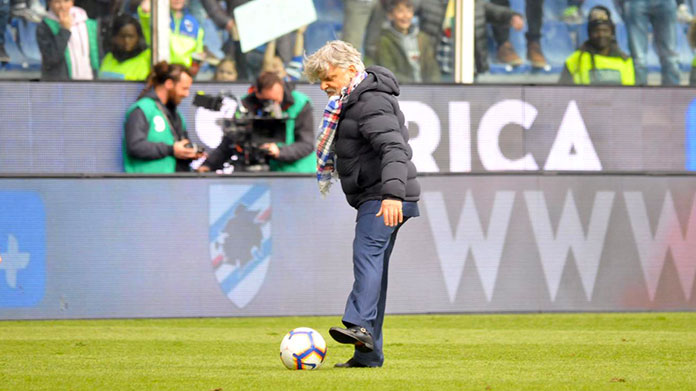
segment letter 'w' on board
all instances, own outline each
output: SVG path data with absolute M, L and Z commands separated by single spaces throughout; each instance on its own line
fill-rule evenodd
M 554 235 L 544 194 L 540 191 L 525 191 L 524 195 L 534 234 L 541 259 L 541 263 L 551 300 L 555 300 L 569 253 L 572 250 L 587 300 L 591 301 L 607 230 L 615 193 L 602 191 L 596 193 L 586 236 L 583 228 L 572 192 L 568 190 L 561 215 Z
M 471 191 L 467 190 L 463 206 L 455 232 L 452 232 L 449 217 L 443 196 L 441 192 L 424 192 L 423 198 L 441 266 L 446 287 L 450 302 L 454 302 L 469 251 L 471 251 L 487 300 L 491 300 L 494 289 L 515 195 L 513 191 L 504 191 L 496 192 L 487 232 L 485 236 Z
M 694 197 L 686 226 L 686 235 L 682 234 L 683 230 L 677 214 L 671 192 L 667 190 L 654 233 L 653 234 L 642 192 L 624 192 L 625 201 L 644 276 L 648 289 L 650 300 L 654 300 L 658 283 L 664 267 L 668 249 L 671 250 L 674 264 L 677 270 L 685 298 L 690 301 L 696 270 L 696 197 Z

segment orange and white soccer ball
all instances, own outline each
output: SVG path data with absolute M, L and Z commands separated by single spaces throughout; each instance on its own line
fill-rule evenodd
M 310 328 L 304 327 L 300 327 L 292 330 L 286 334 L 281 343 L 280 348 L 280 357 L 282 362 L 288 369 L 301 370 L 307 370 L 316 369 L 320 367 L 326 356 L 327 349 L 325 340 L 318 332 Z

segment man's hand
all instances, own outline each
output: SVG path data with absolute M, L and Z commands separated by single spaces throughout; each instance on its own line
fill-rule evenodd
M 61 12 L 57 15 L 59 23 L 64 29 L 70 30 L 72 26 L 73 22 L 72 16 L 70 14 L 69 10 L 64 10 L 66 11 Z
M 261 144 L 260 148 L 266 150 L 269 156 L 273 158 L 278 158 L 280 152 L 279 151 L 279 147 L 274 143 L 266 143 L 262 145 Z
M 239 41 L 239 33 L 236 24 L 234 20 L 230 19 L 230 20 L 225 27 L 225 28 L 229 33 L 232 38 L 233 41 Z
M 206 173 L 211 172 L 211 168 L 205 165 L 201 165 L 196 171 L 200 173 Z
M 174 156 L 178 159 L 193 159 L 197 158 L 198 154 L 196 153 L 195 149 L 185 146 L 191 142 L 187 139 L 183 139 L 174 143 L 173 148 L 173 152 Z
M 523 17 L 519 15 L 515 14 L 517 15 L 513 15 L 510 21 L 510 23 L 511 27 L 518 31 L 522 30 L 524 28 L 525 22 Z
M 393 227 L 403 222 L 402 204 L 401 200 L 388 199 L 384 199 L 382 202 L 381 207 L 379 211 L 376 215 L 376 217 L 384 216 L 384 223 L 386 226 Z

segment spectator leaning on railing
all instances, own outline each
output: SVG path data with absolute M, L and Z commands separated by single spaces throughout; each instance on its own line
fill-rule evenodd
M 631 57 L 621 51 L 617 44 L 615 36 L 615 27 L 612 21 L 609 9 L 602 6 L 596 6 L 591 9 L 588 19 L 588 40 L 576 51 L 567 58 L 558 84 L 611 84 L 635 85 L 634 65 Z
M 99 49 L 98 44 L 97 21 L 88 18 L 86 12 L 78 7 L 73 7 L 73 0 L 48 0 L 49 14 L 37 28 L 37 42 L 42 56 L 41 73 L 41 78 L 45 80 L 66 80 L 70 79 L 93 80 L 99 68 Z
M 193 159 L 201 158 L 203 154 L 191 146 L 188 137 L 185 121 L 177 109 L 178 104 L 188 95 L 193 80 L 189 70 L 184 65 L 161 62 L 155 65 L 146 85 L 138 99 L 126 112 L 125 133 L 123 150 L 124 170 L 129 173 L 169 173 L 190 171 L 190 164 Z

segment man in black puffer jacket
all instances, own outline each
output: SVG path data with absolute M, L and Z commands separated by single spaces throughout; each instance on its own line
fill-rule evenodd
M 408 130 L 396 98 L 399 94 L 399 86 L 393 74 L 385 68 L 376 66 L 365 69 L 359 51 L 343 41 L 331 41 L 305 60 L 305 73 L 310 81 L 321 81 L 321 88 L 329 97 L 329 103 L 326 107 L 318 147 L 318 178 L 321 192 L 326 195 L 334 170 L 339 175 L 342 188 L 350 205 L 357 209 L 355 237 L 353 248 L 354 284 L 346 305 L 342 321 L 346 328 L 332 327 L 328 332 L 338 342 L 356 345 L 352 359 L 336 367 L 377 367 L 383 365 L 382 331 L 385 309 L 389 258 L 399 229 L 407 219 L 419 215 L 417 202 L 420 194 L 416 168 L 411 161 L 412 151 L 408 143 Z

